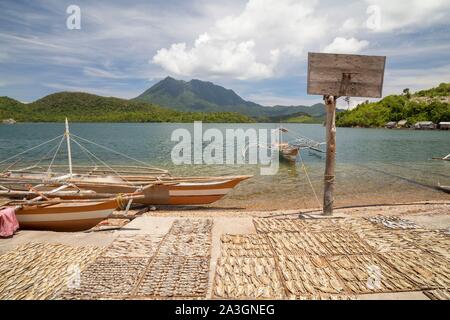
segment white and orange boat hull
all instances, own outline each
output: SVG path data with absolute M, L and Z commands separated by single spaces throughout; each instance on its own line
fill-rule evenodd
M 144 191 L 145 198 L 138 200 L 140 203 L 152 205 L 193 205 L 210 204 L 219 200 L 232 190 L 238 184 L 248 177 L 236 178 L 237 177 L 227 180 L 211 182 L 183 182 L 172 185 L 156 185 Z
M 21 229 L 45 230 L 58 231 L 80 231 L 90 229 L 106 218 L 111 215 L 118 206 L 116 199 L 110 199 L 112 200 L 94 202 L 78 203 L 64 203 L 28 205 L 22 207 L 16 210 L 16 215 Z

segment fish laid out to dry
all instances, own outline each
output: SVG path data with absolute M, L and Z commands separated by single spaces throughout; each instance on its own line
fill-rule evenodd
M 254 218 L 253 222 L 258 233 L 277 233 L 300 232 L 308 231 L 313 232 L 318 232 L 339 231 L 343 229 L 348 229 L 346 226 L 347 222 L 354 223 L 362 220 L 360 219 L 332 219 L 310 218 L 306 219 L 302 218 Z
M 281 232 L 300 232 L 306 229 L 306 224 L 304 220 L 296 219 L 276 219 L 258 218 L 254 218 L 253 222 L 258 233 Z
M 264 245 L 268 244 L 268 241 L 266 235 L 262 234 L 240 234 L 236 235 L 228 234 L 223 234 L 221 237 L 221 242 L 225 244 L 229 244 L 242 245 L 247 244 L 260 245 Z
M 139 279 L 149 262 L 149 258 L 138 258 L 98 257 L 96 261 L 88 266 L 81 274 L 80 283 L 78 287 L 70 288 L 63 292 L 60 296 L 61 299 L 121 299 L 126 298 L 132 295 L 133 291 L 137 284 Z
M 121 235 L 114 240 L 111 244 L 104 252 L 101 256 L 110 257 L 151 257 L 155 254 L 162 239 L 162 236 L 157 236 L 144 234 L 142 235 Z
M 330 265 L 343 280 L 346 287 L 350 289 L 351 293 L 358 294 L 380 292 L 395 292 L 417 290 L 417 286 L 410 281 L 405 274 L 399 272 L 385 262 L 375 254 L 371 255 L 358 255 L 336 256 L 328 256 L 326 258 Z
M 176 256 L 197 257 L 201 257 L 205 258 L 210 255 L 211 245 L 211 234 L 196 233 L 188 234 L 171 234 L 170 232 L 166 236 L 161 244 L 159 249 L 158 256 Z
M 235 235 L 224 234 L 221 238 L 221 256 L 225 257 L 229 256 L 234 257 L 253 257 L 257 258 L 268 257 L 273 257 L 274 253 L 271 249 L 269 242 L 266 236 L 262 234 L 257 234 Z
M 92 247 L 74 247 L 60 244 L 42 243 L 31 243 L 20 246 L 13 250 L 0 256 L 0 299 L 53 299 L 63 290 L 69 286 L 76 284 L 79 273 L 101 253 L 104 248 Z
M 392 252 L 381 254 L 386 261 L 387 261 L 403 274 L 410 278 L 415 283 L 419 285 L 420 289 L 427 289 L 450 288 L 450 276 L 449 272 L 450 268 L 450 262 L 442 257 L 436 256 L 421 250 L 415 250 L 413 251 Z
M 416 232 L 414 231 L 403 231 L 402 234 L 403 238 L 413 244 L 420 249 L 442 257 L 449 261 L 450 261 L 450 234 L 445 232 L 439 231 Z
M 397 216 L 383 216 L 379 215 L 381 216 L 376 216 L 365 218 L 369 221 L 375 224 L 379 224 L 387 228 L 394 229 L 399 229 L 403 230 L 408 229 L 419 229 L 420 227 L 414 222 L 409 220 L 403 219 Z
M 341 226 L 343 230 L 349 230 L 359 235 L 362 234 L 373 232 L 377 230 L 385 230 L 385 228 L 376 224 L 372 223 L 365 219 L 359 218 L 347 218 L 343 219 L 339 220 Z
M 342 230 L 344 221 L 343 219 L 331 219 L 327 218 L 325 219 L 304 219 L 303 222 L 308 231 L 315 232 L 319 232 L 323 233 L 328 232 L 336 232 Z
M 210 256 L 211 246 L 212 219 L 176 219 L 161 245 L 158 254 L 159 257 L 172 256 L 199 257 L 205 258 Z
M 274 258 L 260 258 L 228 257 L 221 257 L 217 263 L 213 293 L 215 297 L 220 298 L 245 299 L 281 299 L 285 297 L 282 283 L 278 275 Z
M 375 252 L 394 252 L 406 250 L 416 250 L 417 246 L 406 238 L 404 231 L 397 231 L 379 228 L 376 228 L 371 230 L 367 230 L 364 232 L 356 232 L 361 238 L 373 248 Z
M 428 296 L 430 299 L 435 300 L 450 300 L 450 289 L 439 289 L 435 290 L 425 291 L 424 294 Z
M 209 233 L 212 231 L 213 221 L 212 219 L 176 219 L 173 224 L 170 231 L 171 234 L 181 234 L 202 233 Z
M 358 236 L 352 232 L 343 230 L 344 231 L 330 231 L 319 233 L 314 233 L 314 236 L 320 243 L 329 253 L 331 255 L 341 255 L 364 254 L 370 254 L 373 249 Z
M 174 256 L 161 258 L 157 257 L 151 261 L 140 284 L 136 292 L 136 296 L 140 298 L 145 297 L 155 298 L 188 297 L 206 297 L 208 285 L 209 263 L 209 259 L 196 257 L 192 258 Z
M 212 219 L 197 220 L 189 219 L 181 219 L 174 221 L 169 231 L 164 237 L 152 235 L 121 235 L 106 249 L 105 253 L 81 273 L 81 286 L 67 291 L 60 296 L 64 299 L 120 299 L 143 298 L 205 298 L 207 293 L 211 239 Z
M 281 270 L 283 281 L 288 292 L 287 293 L 288 297 L 292 297 L 326 295 L 346 294 L 345 286 L 338 276 L 329 265 L 324 257 L 300 255 L 301 256 L 278 256 L 279 265 Z
M 286 256 L 291 255 L 302 255 L 306 254 L 323 256 L 329 254 L 329 253 L 326 249 L 315 236 L 311 233 L 303 231 L 305 232 L 279 233 L 268 233 L 268 236 L 273 247 L 277 255 L 282 255 Z
M 147 268 L 144 275 L 135 292 L 137 297 L 161 298 L 206 297 L 208 286 L 209 265 L 211 250 L 211 235 L 213 223 L 211 219 L 176 219 L 168 233 L 163 239 L 157 252 Z

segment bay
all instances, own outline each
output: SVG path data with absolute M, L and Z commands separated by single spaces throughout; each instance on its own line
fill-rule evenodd
M 435 189 L 436 183 L 450 185 L 450 162 L 430 160 L 434 156 L 444 156 L 450 153 L 450 131 L 426 131 L 404 130 L 337 128 L 336 206 L 450 199 L 449 195 Z M 194 124 L 134 123 L 70 123 L 71 131 L 75 135 L 92 141 L 158 167 L 169 169 L 173 175 L 226 175 L 254 174 L 253 178 L 241 184 L 226 197 L 212 206 L 217 207 L 259 209 L 317 208 L 322 199 L 324 157 L 308 151 L 302 151 L 303 168 L 301 161 L 294 165 L 282 162 L 277 174 L 273 176 L 261 176 L 258 165 L 189 165 L 175 166 L 171 160 L 171 151 L 176 143 L 170 140 L 173 130 L 184 128 L 192 132 Z M 0 161 L 61 134 L 64 132 L 64 123 L 21 123 L 14 125 L 0 125 Z M 320 125 L 298 124 L 283 124 L 294 136 L 301 135 L 320 141 L 325 141 L 325 128 Z M 136 164 L 129 160 L 78 139 L 81 144 L 107 164 Z M 59 141 L 24 155 L 22 160 L 22 164 L 30 164 L 48 154 L 42 164 L 48 164 Z M 216 128 L 223 132 L 227 129 L 276 129 L 280 124 L 203 124 L 203 129 Z M 92 161 L 77 145 L 73 144 L 73 161 L 78 164 L 88 164 Z M 54 163 L 65 163 L 67 156 L 64 143 Z M 312 189 L 306 176 L 305 169 L 312 183 Z

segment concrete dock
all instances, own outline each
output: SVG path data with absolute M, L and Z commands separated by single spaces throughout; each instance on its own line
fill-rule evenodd
M 341 212 L 332 219 L 315 219 L 314 215 L 299 220 L 296 215 L 263 218 L 268 212 L 255 212 L 241 216 L 221 214 L 214 216 L 210 211 L 199 217 L 189 212 L 172 212 L 171 216 L 166 212 L 152 212 L 137 218 L 118 230 L 93 232 L 63 233 L 40 231 L 19 231 L 13 238 L 0 240 L 0 260 L 5 268 L 14 265 L 16 278 L 3 281 L 0 274 L 0 298 L 36 298 L 31 290 L 43 285 L 37 280 L 31 280 L 16 270 L 46 269 L 45 261 L 33 266 L 33 260 L 21 257 L 35 250 L 46 250 L 44 246 L 32 247 L 33 243 L 62 246 L 41 254 L 48 255 L 49 262 L 54 256 L 61 265 L 57 281 L 41 275 L 48 289 L 41 291 L 38 298 L 49 299 L 236 299 L 440 299 L 450 297 L 450 237 L 448 233 L 450 222 L 448 207 L 442 205 L 442 212 L 410 211 L 397 217 L 415 224 L 414 229 L 389 228 L 369 221 L 359 211 Z M 94 248 L 91 258 L 83 258 L 75 286 L 68 286 L 64 279 L 70 276 L 63 267 L 74 264 L 70 257 L 65 258 L 57 252 L 66 248 Z M 346 271 L 344 267 L 346 260 L 353 263 Z M 118 290 L 114 280 L 125 284 Z M 292 270 L 292 261 L 302 261 Z M 23 281 L 31 281 L 23 290 Z M 378 272 L 371 273 L 372 263 Z M 376 286 L 368 285 L 372 277 Z M 108 275 L 102 278 L 103 267 Z M 267 274 L 268 282 L 261 281 Z M 425 260 L 417 264 L 418 257 Z M 430 241 L 435 241 L 434 246 L 430 246 Z M 106 265 L 117 265 L 116 269 Z M 15 290 L 13 281 L 18 282 Z M 26 295 L 20 291 L 29 290 Z

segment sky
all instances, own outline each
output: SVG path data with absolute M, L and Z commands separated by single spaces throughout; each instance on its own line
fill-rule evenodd
M 240 0 L 218 1 L 213 0 L 121 1 L 114 0 L 102 1 L 55 0 L 15 1 L 0 0 L 0 96 L 8 96 L 24 102 L 30 102 L 52 93 L 62 91 L 81 91 L 106 96 L 133 98 L 167 76 L 185 80 L 198 79 L 212 82 L 232 89 L 245 99 L 265 105 L 295 105 L 320 103 L 323 97 L 306 95 L 307 52 L 326 52 L 377 55 L 387 55 L 387 61 L 383 94 L 387 95 L 400 92 L 407 87 L 413 91 L 435 86 L 442 82 L 450 82 L 450 0 L 347 0 Z M 353 106 L 365 99 L 355 98 L 350 101 Z

